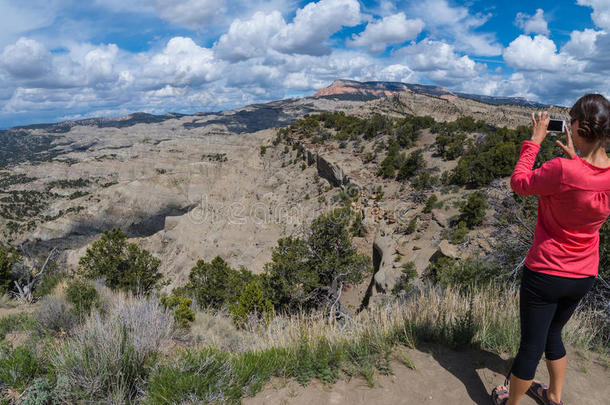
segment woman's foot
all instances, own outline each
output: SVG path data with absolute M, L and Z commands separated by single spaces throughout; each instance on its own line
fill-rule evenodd
M 534 380 L 531 385 L 527 392 L 531 396 L 538 401 L 541 405 L 564 405 L 561 401 L 557 402 L 549 398 L 549 393 L 548 386 L 541 382 Z
M 494 405 L 504 405 L 508 402 L 509 394 L 508 388 L 504 385 L 502 385 L 493 389 L 491 396 Z

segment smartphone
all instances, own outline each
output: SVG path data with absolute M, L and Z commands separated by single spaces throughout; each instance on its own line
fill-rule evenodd
M 555 132 L 560 133 L 564 132 L 564 130 L 565 120 L 561 120 L 551 119 L 548 126 L 547 130 L 551 132 Z

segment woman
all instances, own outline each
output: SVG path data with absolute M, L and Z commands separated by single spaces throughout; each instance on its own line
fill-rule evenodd
M 562 387 L 566 369 L 566 354 L 561 337 L 562 329 L 585 294 L 589 291 L 598 272 L 599 258 L 599 230 L 610 213 L 610 160 L 606 153 L 606 143 L 610 135 L 610 102 L 599 94 L 589 94 L 580 98 L 570 110 L 571 130 L 565 125 L 566 144 L 556 141 L 568 158 L 558 157 L 546 162 L 538 169 L 532 170 L 540 145 L 548 133 L 547 129 L 550 119 L 546 113 L 532 114 L 533 132 L 531 140 L 524 141 L 510 182 L 512 190 L 521 195 L 538 194 L 538 216 L 533 242 L 524 261 L 524 269 L 520 291 L 521 343 L 510 373 L 510 390 L 504 385 L 495 388 L 492 393 L 493 403 L 499 405 L 517 405 L 526 392 L 544 404 L 561 404 Z M 550 378 L 548 386 L 532 379 L 543 352 Z M 576 154 L 574 146 L 579 150 L 580 156 Z

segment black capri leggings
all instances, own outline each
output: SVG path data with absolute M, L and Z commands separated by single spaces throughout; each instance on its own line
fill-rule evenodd
M 521 338 L 520 347 L 512 367 L 512 374 L 523 380 L 532 380 L 543 352 L 547 360 L 555 360 L 563 358 L 566 353 L 561 336 L 562 329 L 573 313 L 580 301 L 593 285 L 594 277 L 580 278 L 570 278 L 555 276 L 533 271 L 525 266 L 520 291 L 520 310 Z

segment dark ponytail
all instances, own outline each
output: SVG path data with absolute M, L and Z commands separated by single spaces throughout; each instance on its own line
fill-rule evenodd
M 610 137 L 610 102 L 603 96 L 599 94 L 587 94 L 578 99 L 571 109 L 569 113 L 572 118 L 579 121 L 578 134 L 590 142 L 594 142 L 600 140 L 604 141 Z

